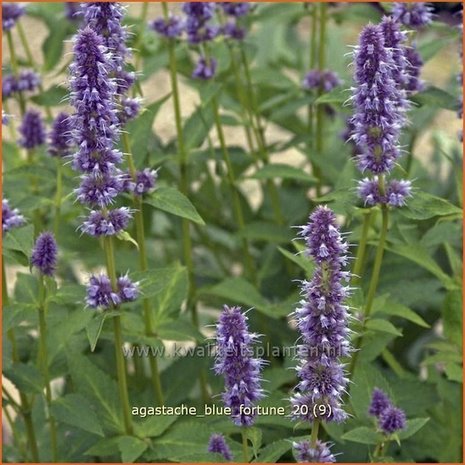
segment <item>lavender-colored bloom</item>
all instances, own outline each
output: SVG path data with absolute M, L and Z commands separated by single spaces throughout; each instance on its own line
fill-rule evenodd
M 71 104 L 75 107 L 76 112 L 72 119 L 73 134 L 78 150 L 73 159 L 73 168 L 88 173 L 95 172 L 100 173 L 111 172 L 116 164 L 122 162 L 122 154 L 112 147 L 118 134 L 117 128 L 118 122 L 114 98 L 116 91 L 115 81 L 109 77 L 111 70 L 107 48 L 103 44 L 103 39 L 88 27 L 79 32 L 74 45 L 74 52 L 75 58 L 70 68 L 72 74 L 71 83 Z
M 71 123 L 70 116 L 63 112 L 58 114 L 53 123 L 52 128 L 49 134 L 49 143 L 48 152 L 51 156 L 58 157 L 65 157 L 71 154 L 73 143 L 71 136 Z
M 86 290 L 87 291 L 86 302 L 88 307 L 106 309 L 119 305 L 121 302 L 121 298 L 117 293 L 113 291 L 110 279 L 104 274 L 91 276 Z
M 217 453 L 223 456 L 224 459 L 230 461 L 233 459 L 232 453 L 222 434 L 212 434 L 210 437 L 208 447 L 208 452 Z
M 117 234 L 127 228 L 132 217 L 132 213 L 130 209 L 126 207 L 123 207 L 114 209 L 107 212 L 99 211 L 92 211 L 80 227 L 82 232 L 95 237 L 108 236 L 112 236 Z
M 129 275 L 125 275 L 118 278 L 117 281 L 118 294 L 122 302 L 130 302 L 135 301 L 138 297 L 140 292 L 139 289 L 139 282 L 134 282 L 127 276 Z
M 385 47 L 384 35 L 379 26 L 368 25 L 363 30 L 360 36 L 359 45 L 354 52 L 356 86 L 352 99 L 355 111 L 352 121 L 354 128 L 352 138 L 358 149 L 358 163 L 361 171 L 369 170 L 375 173 L 383 173 L 388 172 L 393 168 L 395 160 L 400 156 L 398 144 L 401 127 L 404 121 L 405 106 L 398 104 L 400 93 L 392 74 L 396 67 L 392 55 L 392 51 Z
M 134 98 L 124 97 L 121 101 L 121 109 L 118 116 L 120 125 L 124 125 L 127 122 L 137 117 L 140 111 L 141 106 L 141 102 L 138 98 Z
M 23 6 L 16 3 L 2 3 L 2 21 L 3 31 L 7 31 L 13 28 L 21 16 L 25 13 L 25 9 Z
M 25 219 L 23 215 L 16 208 L 12 209 L 9 204 L 8 200 L 4 198 L 2 201 L 2 229 L 4 234 L 12 229 L 23 226 L 25 223 Z
M 405 88 L 409 96 L 424 89 L 424 82 L 420 78 L 421 70 L 423 66 L 423 61 L 415 46 L 414 45 L 405 48 L 406 67 L 405 70 Z
M 392 14 L 393 18 L 406 26 L 414 28 L 420 28 L 431 23 L 433 19 L 433 9 L 431 5 L 427 3 L 417 2 L 408 3 L 402 2 L 397 2 L 393 4 Z
M 360 181 L 359 180 L 357 191 L 365 206 L 373 206 L 377 204 L 384 204 L 393 207 L 400 207 L 406 205 L 406 199 L 411 196 L 411 182 L 407 180 L 391 180 L 386 183 L 385 193 L 381 194 L 379 186 L 379 181 L 377 175 L 372 179 L 366 178 Z
M 186 15 L 186 29 L 189 43 L 196 44 L 212 40 L 218 35 L 220 28 L 215 25 L 209 24 L 209 22 L 213 17 L 216 6 L 214 2 L 187 2 L 183 4 L 183 11 Z
M 36 241 L 32 252 L 31 261 L 31 265 L 37 268 L 43 275 L 52 276 L 56 270 L 58 250 L 56 242 L 53 234 L 49 232 L 45 232 L 40 234 Z
M 25 113 L 19 129 L 21 136 L 19 143 L 21 146 L 27 149 L 32 149 L 45 143 L 46 139 L 46 132 L 43 120 L 41 114 L 34 110 L 30 110 Z
M 123 180 L 121 175 L 118 171 L 99 174 L 89 174 L 82 176 L 82 180 L 80 186 L 75 191 L 77 198 L 81 203 L 92 207 L 97 206 L 101 208 L 105 208 L 109 206 L 114 202 L 116 197 L 123 191 Z
M 380 415 L 378 424 L 379 428 L 384 434 L 389 435 L 397 431 L 404 429 L 406 425 L 406 418 L 405 413 L 402 409 L 391 406 L 382 411 Z
M 297 463 L 332 463 L 336 462 L 335 456 L 331 453 L 329 444 L 318 440 L 313 449 L 309 441 L 294 442 L 293 445 L 294 453 Z
M 149 23 L 149 27 L 159 34 L 167 38 L 176 38 L 181 36 L 183 32 L 185 27 L 185 23 L 183 19 L 179 16 L 169 14 L 171 15 L 167 19 L 163 18 L 158 18 Z
M 40 76 L 32 70 L 22 70 L 19 75 L 16 85 L 16 91 L 20 92 L 29 91 L 31 92 L 36 90 L 40 86 L 41 80 Z
M 255 415 L 247 415 L 240 407 L 251 407 L 264 396 L 260 384 L 260 372 L 264 361 L 253 357 L 252 345 L 259 337 L 255 334 L 248 331 L 247 318 L 238 307 L 229 307 L 225 305 L 219 319 L 217 327 L 217 353 L 214 368 L 215 372 L 224 376 L 225 382 L 225 390 L 222 395 L 223 401 L 227 407 L 231 408 L 234 424 L 241 426 L 249 426 L 253 424 Z
M 345 376 L 344 367 L 338 359 L 343 356 L 347 356 L 350 352 L 347 306 L 343 302 L 349 294 L 349 287 L 342 283 L 350 280 L 350 273 L 342 271 L 347 262 L 348 244 L 344 241 L 339 231 L 334 213 L 327 206 L 320 206 L 312 213 L 308 224 L 302 227 L 300 235 L 306 239 L 307 254 L 315 260 L 317 268 L 311 281 L 302 283 L 302 299 L 295 313 L 302 341 L 297 347 L 298 365 L 296 369 L 299 380 L 295 393 L 290 400 L 293 406 L 307 406 L 296 418 L 309 421 L 314 420 L 315 405 L 330 405 L 332 410 L 325 408 L 324 420 L 340 422 L 347 416 L 342 407 L 342 396 L 348 381 Z
M 136 195 L 141 196 L 150 192 L 155 188 L 158 175 L 157 171 L 147 168 L 143 170 L 136 173 L 136 179 L 134 180 L 131 179 L 128 184 L 128 190 Z
M 250 10 L 251 6 L 248 2 L 221 2 L 220 5 L 225 13 L 225 14 L 236 17 L 246 16 Z
M 378 388 L 375 388 L 373 391 L 370 405 L 369 410 L 369 414 L 376 417 L 379 417 L 383 411 L 392 406 L 392 404 L 389 398 L 385 392 Z
M 65 15 L 68 20 L 72 22 L 74 22 L 79 21 L 79 19 L 81 15 L 81 6 L 79 3 L 75 2 L 64 2 Z
M 15 76 L 10 74 L 11 75 L 4 75 L 2 78 L 2 99 L 6 99 L 12 96 L 15 91 L 16 93 L 17 89 L 17 81 Z
M 236 22 L 232 21 L 228 21 L 222 28 L 221 32 L 225 36 L 238 41 L 242 40 L 245 38 L 246 32 L 245 28 L 239 26 Z
M 342 84 L 342 82 L 336 72 L 329 70 L 310 70 L 305 76 L 302 82 L 303 88 L 307 90 L 320 89 L 326 92 L 330 91 Z
M 203 80 L 208 80 L 212 78 L 215 74 L 217 66 L 217 60 L 211 57 L 208 58 L 201 56 L 192 74 L 192 77 Z

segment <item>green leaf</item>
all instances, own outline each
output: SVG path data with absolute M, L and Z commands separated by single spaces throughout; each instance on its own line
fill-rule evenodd
M 22 363 L 14 363 L 10 369 L 4 371 L 4 375 L 15 385 L 18 390 L 27 394 L 42 394 L 42 376 L 39 370 L 36 366 Z
M 125 129 L 128 134 L 130 134 L 131 146 L 132 154 L 138 166 L 145 161 L 145 159 L 148 149 L 148 145 L 151 138 L 153 124 L 157 114 L 160 109 L 170 96 L 172 94 L 168 94 L 147 107 L 145 109 L 136 119 L 128 122 Z
M 460 289 L 455 291 L 449 291 L 446 295 L 442 312 L 444 325 L 444 333 L 447 339 L 461 348 L 462 346 L 462 320 L 463 316 L 462 311 L 462 297 Z
M 376 445 L 383 440 L 383 436 L 372 429 L 364 426 L 358 427 L 346 433 L 342 436 L 342 439 L 362 444 L 372 445 Z
M 445 371 L 447 378 L 451 381 L 455 381 L 461 383 L 463 382 L 462 364 L 452 363 L 446 363 L 445 366 Z
M 374 314 L 378 313 L 382 313 L 388 315 L 397 316 L 404 319 L 408 320 L 420 326 L 425 328 L 429 328 L 431 326 L 425 322 L 423 318 L 409 308 L 399 303 L 384 299 L 378 297 L 374 302 L 373 311 Z
M 124 431 L 121 415 L 121 406 L 118 391 L 117 383 L 104 372 L 93 364 L 85 357 L 79 354 L 71 352 L 67 352 L 67 360 L 70 373 L 76 390 L 94 403 L 96 415 L 101 419 L 103 425 L 111 431 L 117 433 Z
M 442 89 L 432 86 L 424 90 L 411 97 L 411 100 L 420 106 L 427 105 L 434 108 L 441 108 L 453 111 L 455 111 L 459 108 L 459 104 L 457 98 Z
M 415 419 L 407 420 L 406 424 L 406 428 L 398 433 L 398 436 L 400 440 L 404 440 L 409 438 L 419 431 L 430 419 L 428 418 L 417 418 Z
M 21 252 L 25 257 L 29 257 L 33 247 L 34 239 L 34 227 L 31 223 L 22 227 L 13 229 L 6 234 L 4 234 L 3 241 L 3 250 L 12 250 Z
M 222 298 L 232 302 L 246 305 L 250 307 L 254 307 L 258 308 L 265 307 L 269 304 L 261 295 L 252 284 L 245 280 L 244 278 L 237 277 L 235 278 L 229 278 L 210 288 L 202 291 L 202 293 Z
M 252 462 L 263 463 L 276 463 L 286 452 L 290 450 L 292 446 L 292 442 L 286 439 L 282 439 L 271 443 L 261 449 L 259 454 L 257 458 Z
M 434 37 L 434 39 L 423 43 L 419 45 L 418 50 L 423 61 L 425 63 L 431 59 L 439 52 L 452 42 L 452 38 L 442 38 Z
M 316 105 L 321 104 L 334 104 L 341 105 L 345 103 L 349 97 L 348 89 L 342 89 L 338 88 L 330 92 L 325 93 L 316 99 L 315 103 Z
M 377 318 L 374 318 L 367 321 L 366 325 L 367 329 L 370 329 L 376 331 L 384 332 L 398 336 L 402 336 L 402 332 L 395 328 L 393 324 L 386 320 Z
M 43 43 L 42 48 L 44 59 L 44 63 L 43 67 L 44 71 L 49 71 L 55 67 L 62 57 L 64 42 L 68 33 L 68 25 L 66 21 L 55 21 L 50 29 L 49 35 Z
M 174 415 L 170 415 L 156 416 L 157 415 L 151 417 L 140 423 L 136 423 L 135 426 L 138 436 L 147 437 L 157 437 L 161 435 L 176 421 L 178 417 Z
M 262 442 L 262 430 L 259 428 L 253 427 L 249 427 L 245 429 L 245 433 L 247 438 L 250 442 L 252 446 L 252 450 L 255 457 L 257 457 L 259 449 L 260 449 Z
M 110 456 L 115 455 L 118 448 L 118 443 L 121 436 L 117 437 L 107 438 L 101 439 L 86 451 L 83 455 L 96 456 Z
M 204 336 L 200 332 L 193 324 L 188 321 L 178 319 L 176 320 L 171 320 L 165 321 L 159 325 L 157 325 L 157 336 L 162 339 L 166 340 L 177 341 L 194 341 L 203 342 Z
M 99 419 L 84 397 L 79 394 L 70 393 L 53 401 L 51 409 L 53 415 L 58 421 L 78 428 L 96 435 L 103 436 L 104 434 Z
M 303 253 L 294 254 L 278 246 L 278 250 L 287 258 L 298 265 L 299 267 L 303 269 L 308 277 L 312 275 L 315 268 L 313 261 L 307 257 Z
M 269 164 L 264 166 L 255 172 L 250 178 L 264 180 L 272 180 L 277 178 L 297 180 L 309 183 L 312 183 L 316 181 L 314 177 L 303 170 L 289 165 L 275 163 L 277 164 Z
M 149 197 L 145 199 L 145 203 L 146 203 L 154 207 L 167 212 L 187 219 L 201 225 L 206 224 L 197 211 L 188 198 L 176 189 L 168 187 L 160 187 Z
M 255 241 L 265 241 L 273 243 L 288 243 L 292 241 L 293 235 L 289 227 L 272 223 L 262 222 L 253 222 L 246 225 L 238 235 L 244 238 Z
M 210 105 L 207 109 L 202 107 L 196 109 L 186 120 L 183 128 L 186 148 L 187 151 L 190 151 L 201 146 L 207 138 L 214 122 L 212 107 Z
M 69 94 L 69 90 L 61 86 L 56 85 L 52 85 L 51 87 L 42 93 L 31 97 L 31 100 L 38 105 L 51 107 L 53 106 L 66 105 L 66 98 Z
M 148 443 L 140 439 L 136 438 L 132 436 L 123 436 L 118 439 L 118 447 L 121 453 L 122 463 L 132 463 L 138 459 L 145 451 L 148 447 Z
M 93 352 L 95 349 L 106 319 L 106 315 L 103 311 L 95 314 L 93 318 L 90 320 L 86 326 L 86 332 L 90 345 L 91 352 Z
M 427 193 L 425 192 L 419 191 L 407 202 L 407 207 L 399 210 L 405 217 L 416 220 L 424 220 L 439 216 L 452 216 L 455 218 L 461 218 L 462 214 L 461 209 L 450 203 L 446 200 Z
M 136 249 L 139 250 L 139 245 L 136 240 L 132 237 L 130 233 L 126 231 L 120 231 L 116 236 L 119 240 L 132 243 L 134 246 L 135 244 Z

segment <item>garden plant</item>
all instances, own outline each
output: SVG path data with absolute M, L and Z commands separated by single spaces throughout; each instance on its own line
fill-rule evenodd
M 70 3 L 66 2 L 2 3 L 2 154 L 3 462 L 361 462 L 462 462 L 462 3 L 316 2 Z

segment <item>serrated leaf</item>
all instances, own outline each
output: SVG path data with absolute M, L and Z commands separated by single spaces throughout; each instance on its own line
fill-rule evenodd
M 138 459 L 145 451 L 148 447 L 148 444 L 144 441 L 138 438 L 131 436 L 123 436 L 118 439 L 118 448 L 121 453 L 122 463 L 132 463 Z
M 203 226 L 205 223 L 189 199 L 176 189 L 168 187 L 160 187 L 149 197 L 143 200 L 148 204 L 163 211 L 185 218 Z
M 153 416 L 144 420 L 143 422 L 135 424 L 135 428 L 139 435 L 143 437 L 157 437 L 161 435 L 176 421 L 178 417 L 174 415 L 164 415 L 162 416 Z
M 294 254 L 278 246 L 278 249 L 284 256 L 290 260 L 295 263 L 306 272 L 307 277 L 311 276 L 315 268 L 313 261 L 311 260 L 302 253 Z
M 291 449 L 293 443 L 289 440 L 283 439 L 271 443 L 262 448 L 257 458 L 252 462 L 261 463 L 276 463 L 287 451 Z
M 104 435 L 99 419 L 84 397 L 79 394 L 70 393 L 53 401 L 51 409 L 53 415 L 58 421 L 97 435 L 102 436 Z
M 462 215 L 462 210 L 446 200 L 421 191 L 415 194 L 407 203 L 407 207 L 400 209 L 401 214 L 408 218 L 416 220 L 424 220 L 439 216 L 453 216 L 459 219 Z
M 406 428 L 398 433 L 398 436 L 400 440 L 404 440 L 409 438 L 418 432 L 429 420 L 429 418 L 415 418 L 417 419 L 413 419 L 407 420 L 406 424 Z
M 43 379 L 39 369 L 33 365 L 22 363 L 14 363 L 10 369 L 4 371 L 4 375 L 15 385 L 18 390 L 27 394 L 42 394 Z
M 316 105 L 321 104 L 335 104 L 340 105 L 344 104 L 350 96 L 349 92 L 345 89 L 339 89 L 334 90 L 330 92 L 325 93 L 316 99 L 315 103 Z
M 168 320 L 163 322 L 159 325 L 157 325 L 157 336 L 164 340 L 181 341 L 197 341 L 201 342 L 205 339 L 201 332 L 191 323 L 183 320 L 178 319 L 176 320 Z
M 462 310 L 462 298 L 461 291 L 457 290 L 458 291 L 449 291 L 446 295 L 443 308 L 444 333 L 447 338 L 461 348 L 462 346 L 462 321 L 463 317 Z
M 384 299 L 382 303 L 379 298 L 374 301 L 373 312 L 374 314 L 378 313 L 382 313 L 388 315 L 396 316 L 410 321 L 420 326 L 425 328 L 429 328 L 431 326 L 425 322 L 423 318 L 409 308 L 401 304 Z
M 248 224 L 238 233 L 239 237 L 245 238 L 254 241 L 265 241 L 273 243 L 289 243 L 293 238 L 292 233 L 287 226 L 264 222 L 253 222 Z
M 373 318 L 368 320 L 366 324 L 367 329 L 370 329 L 376 331 L 384 332 L 398 336 L 402 336 L 402 332 L 395 328 L 393 324 L 386 320 L 378 318 Z
M 86 332 L 90 345 L 91 353 L 95 350 L 97 344 L 106 319 L 106 315 L 103 311 L 95 314 L 93 318 L 87 323 L 86 328 Z
M 433 107 L 437 107 L 453 111 L 456 111 L 459 107 L 458 99 L 444 90 L 433 86 L 432 86 L 418 93 L 411 97 L 411 100 L 420 106 L 427 105 Z
M 2 246 L 4 250 L 13 250 L 18 251 L 22 253 L 27 257 L 29 257 L 33 246 L 34 238 L 34 227 L 32 224 L 28 224 L 23 227 L 14 229 L 5 234 L 3 238 L 3 244 Z
M 51 107 L 53 106 L 66 105 L 66 98 L 69 94 L 69 90 L 61 86 L 56 85 L 52 85 L 51 87 L 42 93 L 31 97 L 31 100 L 38 105 Z
M 383 436 L 372 429 L 364 426 L 358 427 L 346 433 L 342 437 L 341 439 L 362 444 L 375 445 L 379 443 L 383 440 Z
M 245 429 L 245 433 L 247 438 L 250 442 L 252 446 L 252 450 L 255 457 L 256 459 L 257 455 L 262 443 L 262 432 L 260 428 L 253 427 L 249 427 Z
M 250 178 L 257 179 L 270 180 L 278 178 L 285 179 L 290 179 L 312 183 L 316 181 L 314 177 L 303 170 L 290 165 L 273 163 L 264 166 L 255 172 Z

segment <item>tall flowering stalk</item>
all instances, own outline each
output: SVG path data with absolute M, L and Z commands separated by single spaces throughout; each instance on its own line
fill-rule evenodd
M 354 51 L 354 77 L 356 85 L 353 89 L 352 101 L 354 108 L 354 114 L 351 120 L 352 130 L 351 138 L 356 145 L 358 167 L 362 173 L 368 172 L 372 175 L 359 182 L 357 190 L 365 206 L 381 206 L 382 224 L 372 275 L 366 299 L 364 324 L 371 312 L 379 279 L 388 227 L 388 207 L 402 207 L 411 193 L 411 183 L 407 180 L 386 179 L 401 156 L 399 141 L 402 128 L 406 121 L 406 112 L 409 106 L 406 96 L 404 74 L 407 61 L 402 44 L 404 36 L 397 23 L 389 18 L 384 18 L 380 25 L 367 25 L 360 34 L 359 44 Z M 353 273 L 358 276 L 361 272 L 371 214 L 365 216 L 363 232 Z M 352 359 L 350 369 L 352 373 L 357 359 L 358 351 Z M 357 350 L 361 347 L 364 335 L 357 340 Z
M 39 321 L 39 349 L 40 363 L 43 381 L 45 389 L 45 394 L 47 409 L 47 417 L 50 429 L 50 437 L 53 463 L 58 461 L 57 436 L 56 422 L 51 412 L 52 396 L 49 370 L 48 366 L 47 331 L 46 317 L 48 308 L 47 303 L 47 286 L 46 279 L 53 278 L 56 270 L 58 250 L 53 233 L 45 232 L 38 236 L 33 249 L 31 257 L 31 265 L 38 271 L 39 289 L 39 305 L 38 309 Z
M 319 456 L 326 455 L 327 445 L 317 441 L 320 421 L 342 422 L 348 417 L 342 406 L 342 397 L 348 384 L 341 358 L 350 355 L 350 350 L 347 306 L 344 302 L 351 289 L 343 283 L 350 281 L 350 273 L 344 270 L 348 260 L 348 245 L 342 237 L 336 222 L 335 214 L 327 206 L 320 206 L 311 214 L 308 225 L 303 226 L 300 234 L 306 241 L 306 253 L 316 262 L 316 269 L 310 282 L 304 281 L 301 287 L 302 299 L 295 313 L 301 341 L 297 347 L 297 356 L 298 360 L 297 373 L 299 380 L 295 394 L 291 397 L 294 419 L 312 422 L 312 431 L 310 443 L 305 442 L 294 445 L 299 458 L 312 457 L 315 461 Z
M 248 328 L 247 319 L 240 307 L 229 307 L 225 305 L 218 321 L 216 338 L 217 348 L 217 353 L 214 368 L 216 374 L 223 375 L 225 382 L 225 389 L 222 395 L 222 399 L 226 407 L 230 407 L 232 421 L 237 425 L 245 428 L 251 426 L 255 420 L 255 414 L 246 410 L 253 407 L 264 395 L 261 385 L 260 373 L 264 362 L 253 356 L 253 344 L 258 340 L 258 335 L 250 332 Z M 245 432 L 243 431 L 244 462 L 248 462 L 247 439 Z
M 71 75 L 71 93 L 70 100 L 75 109 L 75 113 L 72 117 L 73 137 L 79 150 L 73 156 L 73 168 L 82 172 L 80 187 L 75 192 L 78 200 L 91 210 L 80 228 L 83 233 L 103 239 L 108 277 L 105 278 L 111 283 L 110 289 L 103 286 L 96 291 L 91 282 L 88 288 L 88 296 L 96 292 L 117 294 L 121 292 L 117 275 L 114 253 L 113 236 L 124 231 L 132 217 L 132 211 L 126 207 L 112 208 L 115 198 L 124 190 L 124 177 L 118 166 L 122 161 L 122 154 L 113 147 L 119 135 L 117 107 L 115 99 L 119 86 L 112 74 L 114 70 L 114 63 L 102 37 L 88 26 L 78 32 L 74 45 L 74 61 L 70 67 Z M 113 316 L 118 382 L 124 417 L 125 433 L 131 435 L 133 430 L 128 394 L 125 363 L 122 352 L 123 341 L 120 316 Z M 129 298 L 109 301 L 107 305 L 94 305 L 105 310 L 117 308 L 121 303 L 137 299 L 137 285 L 130 284 L 134 291 L 129 294 Z
M 122 22 L 124 14 L 124 9 L 120 4 L 110 2 L 106 3 L 96 2 L 83 5 L 84 18 L 88 26 L 98 33 L 110 53 L 110 59 L 111 69 L 110 74 L 117 84 L 118 106 L 119 111 L 118 124 L 130 174 L 124 178 L 122 189 L 126 190 L 133 194 L 134 215 L 136 231 L 136 237 L 139 248 L 139 264 L 141 271 L 148 272 L 148 263 L 145 233 L 143 206 L 143 196 L 151 192 L 154 188 L 157 175 L 155 171 L 148 169 L 140 171 L 136 170 L 132 154 L 128 135 L 123 128 L 124 124 L 138 115 L 140 103 L 137 98 L 130 98 L 126 95 L 135 81 L 135 74 L 125 70 L 126 60 L 129 56 L 129 51 L 126 45 L 128 33 Z M 154 356 L 149 358 L 152 385 L 159 406 L 164 402 L 157 360 Z M 145 331 L 149 337 L 154 335 L 154 324 L 152 320 L 152 313 L 151 302 L 144 298 L 142 302 L 144 315 Z

